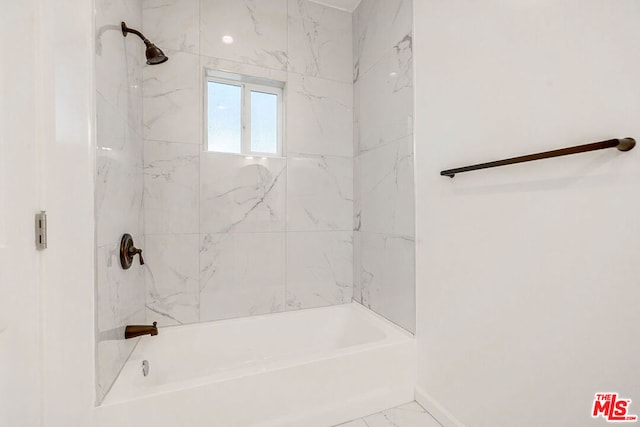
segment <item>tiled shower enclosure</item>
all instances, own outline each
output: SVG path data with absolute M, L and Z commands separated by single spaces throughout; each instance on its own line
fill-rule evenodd
M 412 1 L 403 0 L 363 0 L 353 14 L 306 0 L 96 0 L 98 99 L 97 180 L 96 201 L 98 244 L 98 361 L 99 397 L 107 391 L 132 348 L 121 336 L 125 324 L 156 321 L 165 326 L 345 303 L 355 300 L 411 331 L 415 329 L 414 299 L 413 136 L 412 125 Z M 283 156 L 267 157 L 216 153 L 205 151 L 204 97 L 206 68 L 285 82 L 285 140 Z M 138 39 L 123 38 L 118 26 L 123 19 L 131 27 L 138 28 L 169 56 L 169 62 L 156 66 L 144 66 Z M 117 247 L 122 233 L 130 233 L 144 252 L 146 265 L 123 271 L 119 265 Z M 224 35 L 234 35 L 232 45 L 221 42 Z

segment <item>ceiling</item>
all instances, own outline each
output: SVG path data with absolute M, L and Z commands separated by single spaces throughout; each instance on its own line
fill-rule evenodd
M 361 0 L 310 0 L 310 1 L 328 6 L 347 11 L 352 12 L 356 9 Z

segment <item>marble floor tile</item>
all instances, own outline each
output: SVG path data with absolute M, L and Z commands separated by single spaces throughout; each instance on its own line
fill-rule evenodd
M 363 419 L 358 419 L 342 424 L 341 424 L 338 426 L 333 426 L 336 427 L 367 427 L 367 425 Z
M 442 427 L 442 425 L 436 420 L 421 406 L 416 402 L 412 402 L 407 404 L 401 405 L 390 409 L 339 425 L 333 427 Z
M 368 427 L 442 427 L 424 408 L 415 402 L 410 403 L 386 410 L 363 418 Z

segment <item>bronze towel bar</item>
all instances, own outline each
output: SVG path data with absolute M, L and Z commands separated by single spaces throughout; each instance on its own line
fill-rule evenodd
M 452 178 L 458 173 L 501 166 L 543 159 L 597 150 L 616 147 L 619 151 L 630 151 L 635 145 L 635 140 L 631 137 L 619 139 L 613 139 L 587 144 L 560 149 L 534 154 L 522 156 L 496 161 L 484 163 L 463 167 L 441 171 L 440 175 Z

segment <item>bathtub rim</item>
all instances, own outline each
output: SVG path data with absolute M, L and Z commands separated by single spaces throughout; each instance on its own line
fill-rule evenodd
M 162 326 L 158 326 L 159 332 L 163 330 L 169 332 L 179 328 L 185 330 L 196 329 L 202 327 L 223 325 L 227 323 L 248 323 L 262 319 L 268 319 L 272 317 L 285 317 L 298 315 L 310 311 L 329 311 L 337 309 L 345 309 L 345 307 L 351 307 L 361 312 L 370 314 L 401 334 L 403 333 L 412 338 L 415 337 L 415 334 L 369 308 L 356 301 L 353 300 L 346 303 L 315 307 L 307 307 L 299 309 L 245 316 L 233 317 L 229 318 L 182 324 Z

